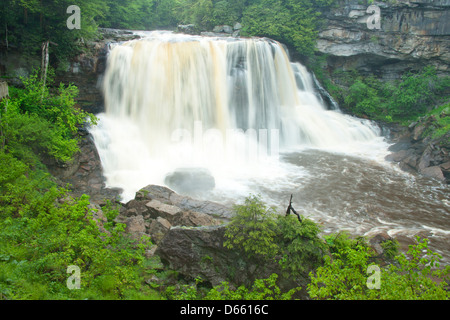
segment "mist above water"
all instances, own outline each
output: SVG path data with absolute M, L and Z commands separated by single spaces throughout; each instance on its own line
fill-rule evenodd
M 222 179 L 270 178 L 271 173 L 282 180 L 284 168 L 277 168 L 279 151 L 308 146 L 323 148 L 348 148 L 355 143 L 364 143 L 380 140 L 378 128 L 370 122 L 345 115 L 336 110 L 327 110 L 314 88 L 313 79 L 304 66 L 298 63 L 292 63 L 282 45 L 274 41 L 265 39 L 221 39 L 154 32 L 143 39 L 131 41 L 115 46 L 110 52 L 104 80 L 105 113 L 100 115 L 100 124 L 92 132 L 102 160 L 105 177 L 109 186 L 122 188 L 124 200 L 129 200 L 139 188 L 151 183 L 162 184 L 166 175 L 178 167 L 202 167 L 210 170 L 220 186 Z

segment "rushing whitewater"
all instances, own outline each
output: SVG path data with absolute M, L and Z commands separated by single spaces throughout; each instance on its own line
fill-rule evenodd
M 298 63 L 292 63 L 282 45 L 274 41 L 266 39 L 223 39 L 189 36 L 155 32 L 143 39 L 126 42 L 111 49 L 104 78 L 105 114 L 100 114 L 100 125 L 92 131 L 102 162 L 108 186 L 124 188 L 124 200 L 132 198 L 136 190 L 151 183 L 162 184 L 166 175 L 178 167 L 196 167 L 209 168 L 220 186 L 221 178 L 229 179 L 233 176 L 239 179 L 265 177 L 273 173 L 275 178 L 281 176 L 283 169 L 274 165 L 281 150 L 309 147 L 330 148 L 347 147 L 355 142 L 365 143 L 379 138 L 378 128 L 370 122 L 345 115 L 337 110 L 327 110 L 315 89 L 313 79 L 304 66 Z
M 197 198 L 231 204 L 240 203 L 250 194 L 260 194 L 265 203 L 275 206 L 282 214 L 286 209 L 290 194 L 294 195 L 293 204 L 297 212 L 322 224 L 324 232 L 348 231 L 358 235 L 371 235 L 381 232 L 397 237 L 403 245 L 409 244 L 416 235 L 428 237 L 431 245 L 449 261 L 450 221 L 449 187 L 401 172 L 397 167 L 384 161 L 388 146 L 373 123 L 343 114 L 333 105 L 328 111 L 316 89 L 318 81 L 300 64 L 290 62 L 287 53 L 279 43 L 266 39 L 232 39 L 185 36 L 153 31 L 142 39 L 115 45 L 110 52 L 104 80 L 105 113 L 99 115 L 99 124 L 91 129 L 101 159 L 107 186 L 123 188 L 123 202 L 133 199 L 137 190 L 149 184 L 164 185 L 167 178 L 179 169 L 207 169 L 214 178 L 214 189 L 193 195 Z M 209 175 L 203 179 L 213 186 Z

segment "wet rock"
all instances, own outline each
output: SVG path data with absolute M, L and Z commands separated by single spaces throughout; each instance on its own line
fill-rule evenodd
M 188 24 L 186 25 L 178 25 L 177 30 L 178 32 L 187 34 L 194 35 L 198 34 L 198 31 L 196 26 L 194 25 L 196 24 Z
M 399 162 L 405 159 L 409 155 L 409 151 L 407 150 L 401 150 L 399 151 L 386 156 L 385 159 L 388 161 Z
M 421 174 L 427 177 L 433 178 L 441 181 L 445 181 L 445 178 L 443 173 L 440 167 L 438 166 L 431 166 L 433 167 L 428 167 L 421 170 L 420 171 Z
M 181 193 L 192 193 L 209 191 L 215 188 L 215 180 L 211 173 L 207 169 L 201 168 L 178 168 L 173 172 L 167 175 L 164 182 L 167 185 L 175 191 Z
M 450 181 L 450 152 L 448 143 L 449 133 L 439 138 L 434 138 L 424 133 L 430 131 L 435 130 L 436 119 L 431 116 L 413 123 L 407 128 L 407 132 L 400 136 L 397 143 L 394 144 L 388 149 L 393 152 L 384 158 L 388 161 L 397 162 L 400 168 L 408 172 L 417 174 L 449 183 Z

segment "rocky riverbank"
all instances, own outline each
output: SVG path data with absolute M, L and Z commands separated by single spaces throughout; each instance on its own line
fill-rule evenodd
M 393 132 L 393 141 L 395 142 L 389 149 L 392 153 L 386 157 L 386 160 L 398 163 L 399 167 L 407 172 L 416 173 L 446 183 L 450 183 L 450 131 L 437 138 L 433 138 L 431 132 L 435 132 L 438 125 L 435 116 L 429 116 L 411 124 L 406 128 L 396 128 Z

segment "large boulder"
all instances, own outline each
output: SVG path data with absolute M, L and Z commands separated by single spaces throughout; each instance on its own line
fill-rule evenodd
M 212 190 L 215 186 L 215 180 L 211 173 L 207 169 L 201 168 L 178 168 L 173 172 L 167 175 L 165 179 L 165 184 L 171 188 L 176 192 L 189 194 L 199 192 L 203 192 Z
M 156 200 L 162 203 L 180 208 L 183 211 L 197 212 L 209 215 L 216 219 L 223 221 L 228 221 L 233 215 L 232 209 L 224 205 L 216 203 L 211 201 L 195 199 L 189 196 L 181 195 L 166 187 L 155 185 L 150 185 L 141 189 L 136 193 L 135 200 L 140 201 L 145 201 L 146 204 L 152 200 Z
M 198 29 L 195 24 L 188 24 L 186 25 L 178 25 L 177 30 L 178 32 L 186 34 L 194 35 L 198 34 Z
M 213 226 L 222 225 L 226 219 L 224 219 L 226 213 L 231 215 L 231 210 L 219 204 L 208 201 L 195 200 L 189 197 L 179 195 L 170 189 L 162 186 L 150 185 L 138 191 L 134 199 L 123 205 L 118 216 L 114 219 L 118 223 L 124 223 L 126 226 L 126 232 L 134 239 L 138 239 L 144 235 L 150 236 L 153 243 L 157 244 L 162 240 L 172 227 L 177 226 L 195 227 L 202 226 Z

